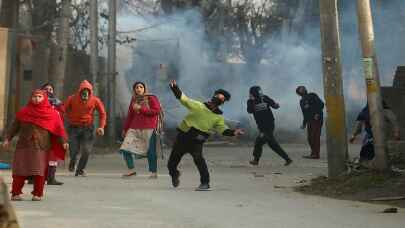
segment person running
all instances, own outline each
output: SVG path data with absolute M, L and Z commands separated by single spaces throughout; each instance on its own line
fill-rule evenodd
M 170 81 L 170 87 L 175 96 L 188 111 L 188 113 L 178 127 L 178 133 L 169 157 L 168 166 L 169 173 L 172 179 L 172 184 L 175 188 L 179 186 L 180 182 L 180 173 L 177 167 L 182 158 L 186 153 L 190 153 L 193 158 L 194 162 L 197 167 L 200 174 L 200 184 L 196 191 L 206 191 L 210 190 L 210 177 L 206 162 L 203 156 L 203 146 L 210 135 L 210 131 L 214 131 L 225 136 L 236 136 L 241 135 L 244 133 L 242 129 L 229 129 L 224 120 L 223 113 L 218 107 L 230 100 L 231 96 L 227 91 L 220 89 L 216 91 L 210 101 L 204 103 L 188 98 L 179 88 L 175 80 Z
M 141 82 L 135 82 L 133 85 L 133 96 L 130 103 L 127 116 L 124 124 L 123 133 L 124 141 L 120 149 L 120 153 L 122 154 L 128 168 L 128 172 L 123 175 L 123 177 L 128 177 L 136 175 L 134 160 L 134 158 L 147 158 L 148 160 L 150 174 L 150 178 L 153 179 L 157 178 L 157 149 L 158 136 L 156 132 L 159 125 L 160 127 L 159 121 L 163 121 L 160 117 L 161 109 L 160 103 L 157 97 L 149 93 L 145 83 Z
M 85 177 L 86 175 L 85 169 L 87 165 L 89 156 L 93 147 L 94 141 L 94 113 L 96 109 L 99 114 L 99 126 L 96 131 L 96 135 L 103 136 L 104 134 L 104 127 L 105 129 L 107 115 L 103 104 L 101 100 L 93 94 L 93 87 L 86 79 L 80 83 L 79 89 L 76 94 L 69 96 L 65 104 L 66 114 L 68 125 L 68 129 L 70 149 L 70 156 L 69 171 L 74 172 L 78 155 L 81 151 L 81 156 L 75 172 L 75 176 L 81 176 Z
M 62 161 L 65 160 L 65 150 L 59 146 L 61 145 L 54 142 L 53 146 L 50 151 L 49 156 L 48 168 L 47 177 L 47 184 L 50 185 L 63 185 L 63 182 L 57 181 L 55 177 L 56 171 L 58 165 L 58 161 Z M 63 103 L 57 98 L 55 97 L 54 92 L 54 87 L 51 83 L 46 83 L 40 88 L 46 92 L 48 96 L 48 99 L 51 105 L 59 114 L 61 118 L 61 119 L 63 123 L 63 116 L 64 112 L 65 112 Z
M 17 201 L 22 200 L 21 194 L 25 181 L 29 176 L 33 176 L 34 180 L 34 186 L 32 201 L 38 201 L 42 200 L 48 159 L 48 151 L 52 148 L 54 143 L 61 144 L 64 150 L 68 149 L 69 145 L 66 141 L 66 135 L 64 127 L 59 114 L 50 104 L 46 93 L 41 90 L 35 90 L 32 94 L 29 103 L 16 114 L 16 119 L 7 133 L 3 144 L 5 148 L 9 147 L 11 141 L 14 136 L 19 135 L 14 155 L 12 173 L 13 180 L 12 185 L 12 200 Z
M 324 103 L 319 97 L 316 93 L 308 93 L 305 86 L 298 86 L 296 90 L 297 95 L 301 97 L 300 104 L 301 109 L 303 114 L 303 121 L 301 126 L 301 130 L 307 128 L 307 137 L 311 150 L 311 154 L 309 155 L 303 156 L 303 158 L 312 159 L 320 159 L 320 143 L 321 131 L 323 123 L 323 115 Z
M 275 121 L 274 116 L 271 109 L 277 109 L 281 106 L 272 99 L 266 95 L 263 94 L 261 88 L 258 86 L 252 86 L 249 91 L 249 98 L 247 102 L 247 112 L 253 115 L 259 130 L 259 136 L 256 138 L 253 153 L 253 159 L 249 163 L 252 165 L 257 166 L 262 155 L 263 150 L 263 146 L 267 143 L 272 150 L 285 160 L 285 166 L 291 165 L 292 160 L 282 148 L 277 141 L 274 136 Z

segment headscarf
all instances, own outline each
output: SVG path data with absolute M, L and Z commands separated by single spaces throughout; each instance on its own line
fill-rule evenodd
M 39 104 L 34 104 L 31 99 L 28 104 L 21 109 L 16 115 L 17 120 L 30 123 L 49 131 L 51 134 L 62 137 L 66 137 L 65 130 L 60 116 L 58 112 L 50 105 L 46 91 L 40 90 L 36 90 L 32 93 L 31 98 L 37 94 L 41 94 L 44 98 Z
M 134 94 L 131 100 L 131 106 L 134 107 L 132 106 L 136 104 L 140 105 L 144 105 L 149 106 L 149 100 L 148 96 L 151 96 L 151 94 L 149 94 L 148 88 L 147 88 L 145 83 L 139 81 L 134 83 L 132 89 L 133 87 Z M 143 85 L 144 89 L 144 93 L 143 95 L 139 95 L 135 94 L 135 87 L 139 84 Z

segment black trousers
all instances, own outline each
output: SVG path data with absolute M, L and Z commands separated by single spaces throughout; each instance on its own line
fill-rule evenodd
M 81 171 L 86 168 L 88 162 L 89 156 L 92 150 L 95 138 L 94 133 L 94 126 L 88 127 L 77 127 L 69 126 L 68 129 L 69 139 L 70 151 L 70 155 L 71 163 L 75 164 L 77 160 L 79 154 L 81 153 L 80 159 L 77 168 L 78 171 Z
M 375 157 L 374 144 L 373 142 L 368 142 L 363 145 L 362 145 L 360 153 L 360 159 L 364 161 L 365 160 L 369 161 L 373 159 Z
M 210 178 L 208 168 L 205 160 L 202 153 L 203 149 L 203 142 L 196 140 L 192 138 L 186 133 L 179 131 L 170 155 L 167 167 L 168 167 L 169 173 L 173 178 L 179 178 L 179 172 L 177 167 L 183 156 L 188 153 L 193 157 L 194 162 L 197 167 L 200 174 L 200 180 L 202 184 L 209 184 Z
M 275 138 L 273 133 L 273 129 L 270 129 L 265 131 L 261 131 L 255 142 L 253 154 L 254 158 L 258 161 L 262 155 L 263 149 L 264 144 L 268 144 L 271 149 L 286 161 L 290 159 L 286 152 L 283 150 Z

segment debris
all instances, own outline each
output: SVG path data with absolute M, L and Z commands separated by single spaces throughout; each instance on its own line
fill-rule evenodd
M 287 186 L 274 185 L 274 188 L 280 189 L 283 188 L 287 188 Z
M 228 167 L 233 168 L 245 168 L 248 166 L 244 165 L 231 165 Z
M 405 169 L 401 169 L 396 167 L 392 167 L 391 170 L 395 172 L 401 173 L 405 173 Z
M 384 210 L 383 209 L 383 213 L 397 213 L 398 211 L 398 209 L 396 208 L 388 208 Z
M 274 172 L 271 174 L 280 175 L 283 173 L 279 172 Z
M 370 201 L 388 201 L 401 200 L 405 200 L 405 196 L 397 196 L 393 197 L 383 197 L 371 199 Z
M 301 180 L 296 180 L 295 183 L 306 183 L 308 181 L 303 179 Z
M 252 172 L 252 173 L 255 178 L 264 177 L 266 176 L 264 174 L 260 174 L 255 172 Z

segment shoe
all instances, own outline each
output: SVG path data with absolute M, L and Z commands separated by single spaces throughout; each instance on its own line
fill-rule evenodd
M 63 185 L 63 183 L 58 181 L 55 179 L 56 169 L 58 167 L 54 166 L 49 166 L 48 168 L 47 185 Z
M 131 177 L 132 176 L 136 176 L 137 173 L 134 171 L 130 172 L 129 172 L 122 175 L 123 178 Z
M 211 189 L 209 184 L 200 184 L 198 188 L 195 189 L 195 191 L 210 191 Z
M 75 168 L 75 162 L 71 160 L 69 164 L 68 170 L 71 172 L 74 172 Z
M 47 181 L 47 185 L 60 185 L 58 186 L 65 184 L 62 182 L 60 182 L 55 179 L 50 179 L 52 180 Z
M 151 174 L 148 179 L 157 179 L 158 177 L 157 173 L 151 173 Z
M 27 184 L 31 185 L 35 183 L 34 182 L 33 177 L 29 177 L 27 183 Z
M 76 170 L 75 176 L 77 177 L 78 176 L 87 177 L 87 173 L 83 170 Z
M 254 166 L 258 166 L 259 162 L 260 161 L 255 159 L 248 162 L 250 163 L 250 164 Z
M 172 175 L 172 184 L 174 188 L 177 188 L 179 186 L 180 182 L 179 177 L 173 177 Z
M 21 201 L 24 199 L 19 195 L 15 195 L 11 197 L 11 201 Z
M 37 196 L 33 196 L 32 199 L 32 201 L 42 201 L 42 198 Z
M 303 158 L 308 159 L 320 159 L 320 157 L 318 156 L 310 155 L 308 156 L 303 156 Z
M 286 166 L 290 165 L 293 161 L 291 159 L 287 159 L 289 160 L 286 160 L 284 166 Z

